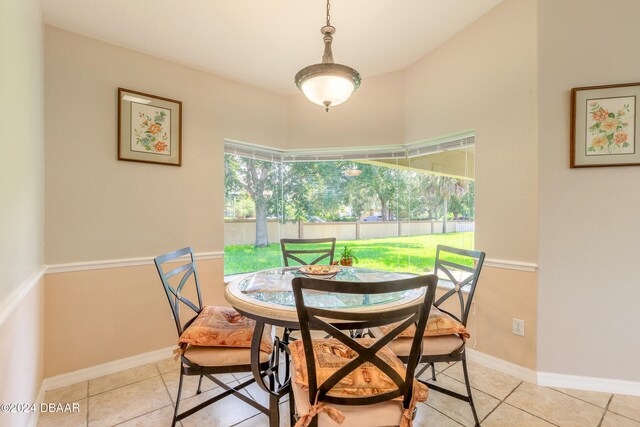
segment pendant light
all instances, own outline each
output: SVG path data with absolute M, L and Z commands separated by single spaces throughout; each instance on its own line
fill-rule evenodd
M 330 25 L 330 4 L 327 0 L 326 12 L 326 25 L 321 28 L 325 47 L 321 63 L 308 66 L 299 71 L 295 77 L 295 84 L 311 102 L 325 107 L 328 113 L 329 108 L 344 103 L 361 84 L 361 76 L 356 70 L 346 65 L 334 63 L 331 45 L 335 28 Z

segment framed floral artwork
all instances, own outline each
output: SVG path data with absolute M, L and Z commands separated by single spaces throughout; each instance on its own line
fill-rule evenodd
M 573 88 L 571 92 L 571 124 L 570 147 L 570 168 L 640 165 L 640 152 L 638 132 L 638 101 L 640 97 L 640 83 L 610 85 Z
M 181 166 L 181 148 L 182 102 L 126 89 L 118 88 L 118 159 L 121 160 Z

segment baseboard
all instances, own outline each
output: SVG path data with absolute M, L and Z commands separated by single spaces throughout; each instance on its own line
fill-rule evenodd
M 43 390 L 47 391 L 58 388 L 89 380 L 146 364 L 156 362 L 173 356 L 173 352 L 174 346 L 137 355 L 90 367 L 48 378 L 43 381 Z
M 531 383 L 536 384 L 537 380 L 536 371 L 507 361 L 470 348 L 466 349 L 468 360 L 486 367 L 512 376 Z
M 571 375 L 552 373 L 538 372 L 537 377 L 537 381 L 538 385 L 559 388 L 566 388 L 619 394 L 628 395 L 640 396 L 640 382 L 592 377 L 577 376 Z

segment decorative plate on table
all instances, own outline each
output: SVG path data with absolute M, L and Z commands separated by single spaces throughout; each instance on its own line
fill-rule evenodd
M 303 274 L 310 277 L 319 278 L 331 278 L 340 272 L 340 267 L 333 265 L 308 265 L 301 267 L 298 271 Z

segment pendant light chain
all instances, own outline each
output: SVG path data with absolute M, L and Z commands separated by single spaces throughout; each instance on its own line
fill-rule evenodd
M 300 70 L 295 77 L 295 84 L 311 102 L 325 107 L 326 112 L 331 107 L 344 103 L 361 84 L 361 76 L 356 70 L 346 65 L 334 63 L 332 48 L 333 35 L 336 30 L 330 23 L 330 0 L 326 0 L 326 25 L 321 28 L 324 45 L 324 52 L 321 63 L 310 65 Z
M 330 2 L 331 1 L 327 0 L 327 4 L 326 9 L 327 13 L 326 20 L 326 26 L 330 26 Z

